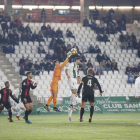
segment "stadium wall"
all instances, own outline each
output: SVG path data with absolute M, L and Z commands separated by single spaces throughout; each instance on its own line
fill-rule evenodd
M 94 113 L 126 113 L 130 112 L 132 113 L 136 113 L 140 112 L 140 99 L 135 99 L 135 97 L 129 97 L 129 103 L 126 99 L 126 97 L 97 97 L 95 98 Z M 68 107 L 70 103 L 70 99 L 68 97 L 64 97 L 66 98 L 63 98 L 63 104 L 61 104 L 57 105 L 58 109 L 62 112 L 60 113 L 53 112 L 53 105 L 50 105 L 50 108 L 51 112 L 48 112 L 45 110 L 43 105 L 34 105 L 34 109 L 32 113 L 32 115 L 41 115 L 58 114 L 68 114 Z M 90 105 L 88 102 L 85 109 L 85 113 L 89 113 L 90 111 Z M 8 113 L 6 109 L 0 114 L 1 115 L 8 115 Z M 79 112 L 77 111 L 72 112 L 75 114 L 79 114 Z M 15 115 L 17 114 L 12 114 Z M 24 113 L 23 114 L 24 116 Z

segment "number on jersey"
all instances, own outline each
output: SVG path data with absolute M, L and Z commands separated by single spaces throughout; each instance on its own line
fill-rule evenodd
M 91 87 L 92 85 L 91 79 L 89 79 L 87 85 Z

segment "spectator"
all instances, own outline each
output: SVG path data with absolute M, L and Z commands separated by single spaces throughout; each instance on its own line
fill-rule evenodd
M 97 68 L 95 68 L 97 67 L 93 68 L 93 76 L 97 75 Z
M 39 31 L 38 36 L 38 41 L 40 45 L 40 42 L 44 42 L 43 35 L 42 36 L 41 31 Z
M 25 33 L 26 32 L 22 32 L 21 37 L 21 41 L 23 44 L 23 41 L 27 41 L 26 37 L 27 37 Z
M 93 20 L 91 24 L 91 28 L 92 30 L 96 30 L 97 25 L 95 21 Z
M 48 39 L 48 38 L 52 38 L 53 36 L 52 35 L 52 31 L 49 29 L 48 29 L 44 32 L 44 36 Z
M 135 73 L 134 77 L 135 81 L 139 76 L 139 74 L 137 73 Z
M 114 29 L 110 27 L 110 25 L 108 25 L 108 27 L 106 29 L 106 33 L 109 34 L 114 34 L 115 33 Z
M 105 50 L 102 56 L 102 60 L 105 60 L 107 63 L 108 59 L 110 62 L 110 58 L 107 56 Z
M 25 59 L 23 55 L 19 62 L 19 66 L 23 65 L 25 63 Z
M 38 37 L 36 33 L 36 30 L 32 35 L 32 41 L 38 41 Z
M 24 29 L 23 24 L 20 24 L 22 25 L 18 28 L 19 32 L 23 33 L 25 31 L 25 27 Z
M 101 51 L 98 45 L 96 45 L 95 48 L 95 53 L 101 53 Z
M 126 15 L 124 14 L 122 14 L 121 21 L 125 22 L 123 23 L 126 24 Z
M 18 28 L 22 25 L 21 21 L 15 21 L 18 26 Z
M 56 36 L 54 36 L 51 41 L 49 47 L 50 49 L 54 49 L 55 45 L 56 45 L 56 41 L 57 41 L 55 37 Z
M 116 59 L 114 59 L 111 64 L 111 68 L 114 73 L 114 69 L 115 70 L 119 71 L 117 63 L 115 60 Z
M 25 70 L 28 71 L 29 71 L 28 65 L 28 61 L 25 61 L 24 66 Z
M 97 68 L 97 73 L 99 76 L 103 74 L 103 69 L 101 65 L 100 64 Z
M 56 32 L 55 32 L 53 27 L 51 31 L 52 39 L 55 35 L 56 37 Z
M 105 32 L 102 38 L 105 43 L 108 42 L 110 42 L 110 40 L 109 40 L 107 35 L 106 34 Z
M 58 30 L 56 32 L 56 37 L 59 38 L 63 38 L 63 33 L 60 29 L 59 27 Z
M 82 53 L 81 57 L 81 61 L 82 63 L 87 61 L 86 60 L 86 59 L 83 53 Z
M 77 49 L 77 53 L 80 54 L 82 53 L 80 52 L 78 47 L 75 42 L 74 45 L 72 48 L 76 48 Z
M 130 84 L 134 84 L 135 82 L 135 81 L 134 77 L 131 72 L 128 76 L 128 77 L 127 83 Z
M 57 53 L 55 53 L 52 55 L 52 59 L 53 61 L 58 59 Z
M 52 57 L 49 51 L 47 55 L 46 54 L 45 60 L 49 60 L 47 59 L 51 60 Z
M 43 74 L 43 72 L 46 68 L 46 66 L 44 62 L 43 61 L 42 59 L 40 62 L 40 68 L 42 72 Z
M 138 73 L 139 72 L 137 66 L 135 64 L 134 67 L 132 69 L 132 74 Z
M 5 22 L 11 22 L 11 18 L 8 13 L 7 13 L 5 17 L 3 18 L 7 21 Z
M 128 66 L 126 68 L 125 74 L 128 75 L 132 72 L 132 69 L 128 63 Z
M 99 33 L 96 38 L 97 41 L 103 41 L 103 38 L 101 34 Z
M 59 62 L 64 62 L 65 60 L 65 56 L 61 53 L 60 52 L 59 59 L 58 58 Z
M 99 52 L 96 57 L 97 62 L 100 64 L 102 61 L 103 60 L 101 54 Z
M 110 14 L 113 21 L 113 17 L 115 13 L 115 11 L 111 8 L 109 11 L 109 16 Z
M 140 59 L 140 47 L 138 50 L 138 56 Z
M 89 27 L 90 25 L 89 24 L 89 20 L 87 19 L 87 15 L 83 21 L 83 27 Z
M 75 39 L 75 37 L 69 29 L 69 27 L 66 32 L 66 36 L 69 38 L 70 37 Z
M 93 66 L 90 60 L 88 60 L 87 66 L 86 64 L 87 70 L 89 68 L 93 68 Z
M 40 44 L 38 48 L 38 53 L 41 54 L 41 53 L 46 54 L 46 53 L 42 45 Z
M 121 32 L 121 36 L 120 34 L 119 39 L 121 43 L 124 42 L 125 38 L 125 35 L 124 37 L 123 32 Z
M 41 21 L 44 22 L 46 21 L 46 13 L 44 7 L 41 11 Z
M 120 25 L 120 29 L 126 31 L 126 24 L 125 26 L 124 21 L 122 21 Z
M 131 34 L 132 41 L 136 40 L 136 35 L 135 37 L 134 33 Z
M 96 9 L 96 5 L 95 8 L 92 12 L 93 18 L 95 20 L 97 20 L 99 16 L 99 11 L 100 10 Z
M 26 38 L 27 42 L 32 41 L 32 36 L 30 32 L 27 32 L 26 34 Z
M 137 67 L 138 68 L 138 72 L 140 72 L 140 62 Z
M 106 64 L 106 66 L 107 72 L 111 70 L 111 64 L 109 59 Z
M 13 44 L 11 44 L 7 47 L 8 53 L 14 53 L 15 52 L 15 48 L 11 45 Z
M 85 75 L 86 75 L 86 63 L 84 61 L 82 64 L 82 69 Z
M 125 39 L 126 41 L 130 39 L 130 37 L 128 33 L 128 31 L 125 36 Z
M 49 75 L 50 70 L 53 70 L 53 67 L 50 61 L 50 59 L 48 59 L 46 65 L 46 69 L 48 72 Z
M 0 15 L 0 24 L 3 20 L 3 16 L 1 12 Z
M 32 60 L 29 60 L 28 67 L 29 71 L 31 69 L 33 64 Z
M 19 75 L 24 76 L 25 76 L 25 72 L 24 65 L 22 65 L 19 72 Z
M 19 37 L 18 39 L 16 35 L 13 40 L 13 45 L 16 46 L 14 45 L 19 45 Z
M 31 28 L 30 29 L 29 25 L 28 23 L 25 29 L 26 33 L 29 33 L 27 32 L 32 33 Z
M 128 39 L 128 41 L 126 43 L 126 49 L 133 49 L 132 45 L 132 41 Z
M 13 40 L 14 36 L 11 32 L 12 31 L 9 31 L 8 36 L 8 43 L 13 44 Z
M 95 50 L 92 44 L 90 44 L 90 46 L 88 50 L 89 53 L 95 53 Z
M 138 49 L 138 45 L 137 40 L 133 40 L 132 45 L 133 48 L 137 50 Z
M 106 71 L 107 69 L 106 64 L 104 59 L 100 64 L 100 65 L 103 69 L 103 71 Z
M 37 71 L 40 72 L 40 67 L 38 63 L 37 62 L 36 60 L 34 66 Z
M 42 27 L 41 25 L 41 30 L 44 34 L 46 30 L 47 31 L 48 30 L 45 24 L 45 22 Z
M 64 43 L 62 39 L 59 37 L 58 38 L 56 41 L 57 44 L 62 45 Z
M 32 74 L 35 76 L 40 74 L 40 71 L 36 70 L 37 69 L 33 66 L 35 65 L 32 65 L 31 70 Z

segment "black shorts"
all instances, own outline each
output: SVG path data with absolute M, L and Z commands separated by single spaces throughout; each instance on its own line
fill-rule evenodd
M 88 102 L 86 101 L 93 102 L 94 102 L 94 93 L 83 93 L 82 100 L 82 102 Z
M 5 106 L 6 110 L 7 109 L 11 108 L 11 104 L 8 102 L 2 103 L 4 102 L 0 102 L 0 110 L 3 110 Z
M 32 103 L 31 97 L 28 95 L 24 97 L 21 97 L 21 99 L 24 105 L 28 103 Z

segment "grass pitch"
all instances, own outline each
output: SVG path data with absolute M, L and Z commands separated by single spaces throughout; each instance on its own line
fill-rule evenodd
M 9 123 L 7 119 L 7 116 L 0 116 L 0 140 L 99 140 L 97 139 L 104 140 L 140 140 L 140 126 L 137 125 L 138 121 L 140 124 L 140 113 L 127 113 L 123 114 L 119 113 L 120 114 L 94 114 L 92 123 L 88 123 L 89 115 L 90 114 L 84 114 L 84 122 L 79 122 L 79 115 L 77 114 L 72 115 L 72 121 L 68 123 L 68 115 L 33 115 L 29 116 L 29 120 L 34 124 L 26 124 L 22 118 L 24 116 L 20 116 L 21 120 L 19 121 L 13 116 L 14 123 Z

